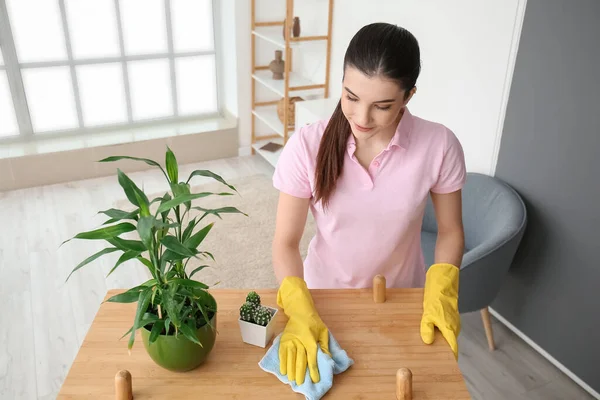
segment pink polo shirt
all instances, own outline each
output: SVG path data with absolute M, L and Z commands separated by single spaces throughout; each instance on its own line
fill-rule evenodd
M 386 276 L 387 287 L 424 287 L 425 268 L 421 245 L 421 228 L 428 192 L 447 193 L 461 189 L 465 183 L 466 171 L 462 146 L 454 134 L 445 126 L 416 117 L 407 108 L 388 147 L 374 158 L 368 169 L 363 168 L 354 156 L 356 146 L 353 134 L 349 137 L 342 175 L 338 178 L 336 190 L 331 198 L 328 210 L 324 212 L 321 204 L 311 200 L 310 208 L 316 222 L 316 233 L 310 243 L 304 263 L 304 277 L 309 288 L 360 288 L 371 287 L 373 278 L 377 273 Z M 278 161 L 273 179 L 275 188 L 290 195 L 303 198 L 313 198 L 315 180 L 314 176 L 319 145 L 328 120 L 324 120 L 299 128 L 289 139 Z

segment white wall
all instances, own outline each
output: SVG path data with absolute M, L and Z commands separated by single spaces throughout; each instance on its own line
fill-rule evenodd
M 421 48 L 422 72 L 417 84 L 417 93 L 409 105 L 413 114 L 445 124 L 455 132 L 464 147 L 468 170 L 491 174 L 495 166 L 505 107 L 505 98 L 508 92 L 514 62 L 509 62 L 515 26 L 519 37 L 522 17 L 518 15 L 519 0 L 506 0 L 493 2 L 476 0 L 435 0 L 425 1 L 391 0 L 374 3 L 361 0 L 344 0 L 336 2 L 332 51 L 331 96 L 339 96 L 341 92 L 342 64 L 346 48 L 353 35 L 364 25 L 374 22 L 390 22 L 406 28 L 416 36 Z
M 221 0 L 214 2 L 218 22 L 216 26 L 216 37 L 221 42 L 216 44 L 222 49 L 220 60 L 221 67 L 218 71 L 218 77 L 221 85 L 222 105 L 232 116 L 238 116 L 239 110 L 238 99 L 239 93 L 237 88 L 238 76 L 238 70 L 240 66 L 237 61 L 236 52 L 237 40 L 236 33 L 240 31 L 236 27 L 236 7 L 235 0 Z
M 335 0 L 334 4 L 330 82 L 330 96 L 339 96 L 341 92 L 342 64 L 347 45 L 358 29 L 369 23 L 383 21 L 397 24 L 410 30 L 419 40 L 423 65 L 417 92 L 410 105 L 411 111 L 418 116 L 443 123 L 454 131 L 464 146 L 468 170 L 493 175 L 499 146 L 505 107 L 509 91 L 524 9 L 525 0 L 506 0 L 495 2 L 483 2 L 476 0 L 430 0 L 426 2 L 403 0 L 379 0 L 375 2 L 360 0 Z M 240 125 L 240 154 L 248 154 L 251 134 L 250 127 L 251 88 L 250 73 L 250 1 L 235 1 L 236 12 L 238 80 L 237 84 Z M 300 17 L 303 33 L 316 30 L 326 32 L 326 17 L 327 7 L 326 0 L 296 0 L 294 14 Z M 294 53 L 294 69 L 318 80 L 324 78 L 324 62 L 323 58 L 315 60 L 301 51 Z M 268 11 L 256 14 L 259 19 L 270 20 L 284 13 L 284 8 L 278 9 L 278 0 L 258 0 L 259 9 Z M 268 60 L 274 48 L 268 48 L 258 40 L 259 54 L 263 61 Z

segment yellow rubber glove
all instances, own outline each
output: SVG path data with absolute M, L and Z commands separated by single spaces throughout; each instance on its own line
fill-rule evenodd
M 450 346 L 454 354 L 456 359 L 458 359 L 458 344 L 457 339 L 461 329 L 460 316 L 458 310 L 459 268 L 451 264 L 439 263 L 431 266 L 427 272 L 424 291 L 423 312 L 420 329 L 421 337 L 425 344 L 432 344 L 434 340 L 434 327 L 438 328 Z
M 315 383 L 321 381 L 317 363 L 317 352 L 319 343 L 323 352 L 331 356 L 329 349 L 329 332 L 316 310 L 311 296 L 304 280 L 298 277 L 290 276 L 283 279 L 278 291 L 277 302 L 289 319 L 281 337 L 279 351 L 280 373 L 287 376 L 290 381 L 295 380 L 298 386 L 304 383 L 307 365 L 311 379 Z

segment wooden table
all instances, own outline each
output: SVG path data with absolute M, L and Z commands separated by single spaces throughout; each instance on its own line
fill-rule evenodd
M 115 376 L 118 370 L 129 370 L 132 377 L 134 399 L 305 399 L 272 375 L 260 369 L 258 363 L 268 349 L 249 345 L 242 341 L 238 323 L 239 308 L 249 290 L 211 289 L 218 303 L 217 342 L 207 361 L 197 369 L 186 373 L 171 372 L 156 365 L 145 351 L 139 330 L 130 356 L 127 349 L 128 337 L 118 340 L 131 327 L 136 304 L 103 303 L 100 308 L 59 393 L 58 399 L 82 398 L 98 400 L 115 398 Z M 323 320 L 337 340 L 355 362 L 347 371 L 334 377 L 334 385 L 323 399 L 396 399 L 396 372 L 403 367 L 409 368 L 413 374 L 412 381 L 413 400 L 438 399 L 471 399 L 451 349 L 437 330 L 435 342 L 430 345 L 423 344 L 419 333 L 423 293 L 422 289 L 387 289 L 385 303 L 375 303 L 372 289 L 351 289 L 347 290 L 312 290 L 314 301 Z M 276 307 L 276 289 L 257 290 L 264 304 Z M 287 317 L 281 311 L 277 316 L 275 336 L 283 330 Z M 107 298 L 119 292 L 109 290 Z

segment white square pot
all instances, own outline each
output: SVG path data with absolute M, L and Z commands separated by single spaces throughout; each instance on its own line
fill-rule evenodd
M 264 348 L 265 348 L 272 338 L 274 333 L 275 321 L 278 313 L 278 309 L 266 306 L 272 313 L 272 317 L 267 326 L 263 326 L 250 322 L 242 320 L 241 317 L 238 318 L 242 339 L 246 343 Z

